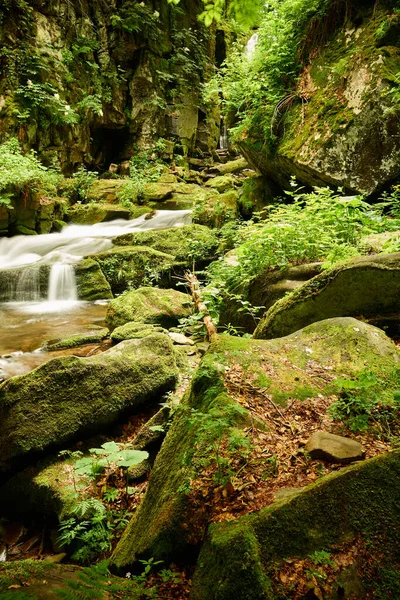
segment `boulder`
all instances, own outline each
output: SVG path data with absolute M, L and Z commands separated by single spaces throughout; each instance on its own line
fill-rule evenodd
M 175 261 L 185 262 L 189 267 L 192 257 L 203 262 L 214 258 L 217 252 L 219 243 L 216 233 L 207 227 L 196 224 L 182 226 L 159 230 L 151 230 L 125 234 L 114 239 L 113 241 L 116 246 L 144 246 L 173 256 Z
M 220 294 L 224 299 L 224 309 L 221 313 L 219 322 L 222 326 L 230 324 L 249 333 L 253 333 L 257 325 L 257 319 L 261 318 L 265 312 L 288 293 L 300 287 L 307 281 L 321 272 L 322 268 L 322 263 L 317 262 L 285 267 L 267 272 L 242 285 L 238 291 L 244 299 L 254 307 L 258 307 L 255 315 L 244 312 L 241 300 L 231 295 L 225 295 L 223 289 Z M 239 264 L 238 259 L 241 254 L 241 245 L 234 250 L 226 253 L 224 257 L 225 262 L 233 266 Z
M 312 325 L 300 332 L 278 340 L 258 340 L 226 336 L 220 336 L 214 340 L 193 377 L 190 391 L 173 421 L 154 464 L 145 497 L 113 554 L 112 563 L 116 569 L 125 570 L 143 556 L 151 556 L 166 563 L 190 552 L 199 540 L 191 530 L 190 523 L 201 537 L 204 514 L 191 504 L 188 489 L 213 454 L 210 444 L 201 451 L 201 460 L 193 458 L 193 450 L 200 442 L 195 433 L 199 429 L 206 430 L 211 410 L 214 419 L 221 417 L 237 432 L 249 426 L 265 431 L 269 423 L 260 417 L 254 420 L 229 392 L 236 380 L 239 389 L 247 384 L 267 397 L 265 411 L 270 411 L 270 400 L 283 407 L 291 398 L 303 399 L 337 393 L 341 384 L 335 380 L 342 376 L 355 377 L 366 364 L 381 377 L 376 390 L 384 402 L 391 402 L 397 382 L 392 379 L 389 385 L 383 374 L 393 372 L 393 364 L 399 364 L 399 353 L 394 343 L 380 330 L 351 318 L 330 320 Z M 256 552 L 249 555 L 249 562 L 256 560 L 257 547 L 251 544 Z M 195 428 L 190 422 L 195 413 L 199 420 Z M 242 539 L 238 544 L 238 553 L 244 548 Z M 286 543 L 290 546 L 290 539 L 283 534 Z M 301 543 L 302 536 L 297 533 L 296 539 Z
M 325 431 L 316 431 L 310 438 L 305 445 L 305 449 L 309 454 L 312 459 L 323 460 L 334 463 L 347 464 L 355 461 L 362 460 L 365 456 L 365 451 L 359 442 L 343 436 L 335 435 Z
M 129 322 L 117 328 L 111 333 L 111 339 L 114 344 L 118 343 L 125 340 L 132 339 L 139 339 L 153 334 L 157 332 L 162 332 L 165 330 L 161 327 L 158 327 L 154 325 L 134 322 Z
M 172 195 L 174 187 L 170 183 L 158 182 L 156 183 L 146 183 L 144 186 L 142 195 L 145 203 L 152 202 L 162 202 L 168 199 Z
M 400 174 L 400 165 L 397 158 L 400 148 L 400 127 L 397 102 L 392 91 L 397 87 L 397 74 L 400 67 L 399 41 L 382 36 L 396 21 L 391 5 L 382 5 L 376 12 L 372 4 L 366 4 L 352 24 L 351 20 L 341 27 L 339 15 L 336 30 L 328 11 L 325 22 L 318 15 L 312 22 L 320 31 L 330 23 L 332 28 L 326 42 L 312 46 L 314 38 L 311 27 L 302 46 L 304 68 L 297 80 L 297 90 L 276 122 L 276 136 L 273 142 L 265 134 L 273 126 L 269 116 L 263 118 L 261 105 L 246 135 L 246 141 L 240 142 L 241 150 L 252 166 L 288 190 L 291 176 L 310 186 L 327 186 L 343 187 L 350 193 L 371 195 L 377 193 L 385 186 L 392 184 Z M 289 99 L 282 88 L 282 104 Z M 262 67 L 262 60 L 257 63 Z
M 238 207 L 237 203 L 238 199 L 238 192 L 235 190 L 231 190 L 224 193 L 212 196 L 205 200 L 198 203 L 193 212 L 193 222 L 208 226 L 209 227 L 220 228 L 224 223 L 238 218 Z
M 62 445 L 95 432 L 103 430 L 119 419 L 123 414 L 133 411 L 154 400 L 163 393 L 173 388 L 177 378 L 177 370 L 172 342 L 167 335 L 157 333 L 142 339 L 125 341 L 105 352 L 88 358 L 80 358 L 71 356 L 53 359 L 25 375 L 13 377 L 0 385 L 0 471 L 7 472 L 16 464 L 50 448 Z
M 83 259 L 75 267 L 75 272 L 78 297 L 81 300 L 93 301 L 93 300 L 114 298 L 110 286 L 99 265 L 95 260 L 89 259 Z
M 110 302 L 107 312 L 106 321 L 109 326 L 114 329 L 131 321 L 158 325 L 167 328 L 177 325 L 180 319 L 190 316 L 192 303 L 190 297 L 186 294 L 170 289 L 162 289 L 147 287 L 143 287 L 136 290 L 128 292 Z
M 120 247 L 116 246 L 107 251 L 88 256 L 98 264 L 108 283 L 111 289 L 113 294 L 119 294 L 129 288 L 135 288 L 147 282 L 150 277 L 165 283 L 169 282 L 171 271 L 176 264 L 173 256 L 145 246 L 140 246 L 130 247 L 126 246 Z
M 211 173 L 217 173 L 220 175 L 224 175 L 228 174 L 237 173 L 245 169 L 251 169 L 248 162 L 245 158 L 241 157 L 239 158 L 225 163 L 215 164 L 207 170 Z
M 77 224 L 88 225 L 106 221 L 110 221 L 114 219 L 130 219 L 130 209 L 124 208 L 124 207 L 112 204 L 104 204 L 90 203 L 88 204 L 75 204 L 67 210 L 67 216 L 70 223 Z
M 340 263 L 318 275 L 272 306 L 258 325 L 254 333 L 254 338 L 271 338 L 285 336 L 316 321 L 338 316 L 358 316 L 369 317 L 399 313 L 400 275 L 400 253 L 359 257 Z
M 100 327 L 95 329 L 89 329 L 83 333 L 75 334 L 67 338 L 46 341 L 42 349 L 50 352 L 73 348 L 90 344 L 100 344 L 104 339 L 108 337 L 109 333 L 109 329 Z
M 220 175 L 210 179 L 205 183 L 205 186 L 217 191 L 217 192 L 222 193 L 229 190 L 234 188 L 236 184 L 241 182 L 231 174 L 225 175 Z
M 250 600 L 273 600 L 278 597 L 286 598 L 293 597 L 289 590 L 293 582 L 280 577 L 280 572 L 292 562 L 308 556 L 317 551 L 337 550 L 337 545 L 343 542 L 358 544 L 361 539 L 367 539 L 364 558 L 357 562 L 359 571 L 363 574 L 363 561 L 368 557 L 373 562 L 377 554 L 394 578 L 399 557 L 400 531 L 400 514 L 397 508 L 400 501 L 400 451 L 395 451 L 346 468 L 338 473 L 328 475 L 318 482 L 308 486 L 295 495 L 278 501 L 256 513 L 227 522 L 211 525 L 199 556 L 190 595 L 191 600 Z M 373 581 L 366 579 L 371 589 L 379 588 L 382 580 Z M 343 567 L 339 562 L 336 568 L 338 574 Z M 330 559 L 335 563 L 335 552 Z

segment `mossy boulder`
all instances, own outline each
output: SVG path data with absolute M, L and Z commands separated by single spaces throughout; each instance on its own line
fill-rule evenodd
M 272 181 L 262 176 L 254 175 L 254 176 L 246 178 L 241 189 L 238 200 L 238 204 L 240 215 L 245 218 L 250 218 L 254 212 L 260 211 L 268 205 L 273 203 L 281 195 L 281 191 L 277 185 Z
M 165 284 L 169 282 L 171 272 L 176 265 L 175 259 L 172 255 L 144 246 L 140 246 L 130 247 L 126 246 L 120 247 L 116 246 L 111 249 L 101 253 L 90 255 L 89 258 L 93 259 L 98 264 L 108 283 L 111 289 L 113 294 L 121 293 L 127 289 L 137 288 L 144 283 L 151 277 L 156 279 Z
M 235 190 L 231 190 L 220 194 L 214 195 L 197 203 L 193 213 L 193 222 L 209 226 L 207 227 L 219 228 L 227 222 L 238 218 L 238 207 L 237 203 L 238 199 L 238 192 Z
M 130 219 L 130 210 L 121 206 L 110 204 L 100 204 L 92 202 L 88 204 L 76 204 L 68 209 L 67 216 L 69 221 L 74 224 L 89 225 L 99 223 L 105 221 L 110 221 L 114 219 Z
M 153 183 L 146 183 L 143 188 L 142 196 L 145 203 L 154 202 L 162 202 L 170 198 L 173 192 L 174 188 L 172 184 L 163 182 L 157 182 Z
M 93 182 L 87 193 L 88 199 L 91 203 L 110 204 L 119 204 L 118 196 L 125 188 L 129 184 L 129 180 L 125 179 L 100 179 Z
M 379 550 L 381 563 L 395 559 L 400 560 L 400 514 L 397 508 L 400 501 L 400 451 L 394 451 L 327 476 L 287 499 L 280 500 L 254 514 L 225 523 L 210 526 L 208 536 L 199 556 L 190 596 L 191 600 L 274 600 L 277 596 L 275 591 L 280 583 L 278 579 L 279 567 L 290 561 L 300 557 L 304 558 L 316 551 L 328 551 L 333 546 L 345 541 L 361 539 L 368 545 L 371 559 Z M 279 598 L 290 598 L 289 593 Z
M 217 173 L 220 175 L 224 175 L 228 174 L 237 173 L 246 169 L 250 169 L 249 163 L 245 158 L 239 157 L 237 159 L 223 163 L 213 165 L 212 167 L 208 169 L 211 172 Z
M 316 321 L 338 316 L 359 316 L 368 317 L 399 313 L 400 275 L 400 253 L 360 257 L 339 264 L 315 277 L 286 297 L 276 303 L 266 314 L 257 327 L 254 333 L 254 338 L 271 338 L 284 336 Z
M 106 320 L 107 324 L 113 329 L 132 321 L 157 325 L 167 328 L 177 325 L 179 319 L 190 316 L 192 303 L 190 297 L 186 294 L 170 289 L 162 289 L 147 287 L 143 287 L 124 294 L 110 302 L 107 313 Z
M 10 478 L 5 484 L 0 487 L 0 507 L 2 514 L 8 518 L 46 518 L 47 522 L 57 525 L 59 521 L 66 518 L 73 510 L 76 505 L 76 492 L 82 500 L 91 496 L 90 479 L 84 475 L 77 475 L 74 471 L 74 466 L 77 459 L 70 458 L 63 460 L 59 458 L 50 458 L 36 465 L 28 467 Z
M 221 290 L 221 297 L 224 303 L 224 308 L 220 316 L 220 325 L 226 325 L 230 324 L 248 333 L 253 333 L 257 325 L 257 319 L 261 318 L 269 308 L 282 298 L 321 272 L 323 263 L 306 263 L 299 265 L 295 265 L 268 271 L 246 283 L 242 284 L 238 291 L 244 299 L 258 309 L 252 314 L 243 313 L 243 305 L 232 294 L 227 295 Z M 238 264 L 238 257 L 242 252 L 242 247 L 238 246 L 235 250 L 231 251 L 225 255 L 224 260 L 231 264 Z
M 129 339 L 139 339 L 153 334 L 157 332 L 159 333 L 165 331 L 162 327 L 149 324 L 130 322 L 126 323 L 126 324 L 116 328 L 111 334 L 111 338 L 112 342 L 116 344 Z
M 192 224 L 179 227 L 157 230 L 144 231 L 135 233 L 129 233 L 118 237 L 114 239 L 114 243 L 118 246 L 146 246 L 173 256 L 175 260 L 188 263 L 192 257 L 198 260 L 209 260 L 214 257 L 218 249 L 219 243 L 215 232 L 204 226 Z
M 43 349 L 50 352 L 61 350 L 68 349 L 90 344 L 100 344 L 109 334 L 109 329 L 100 327 L 96 329 L 90 329 L 82 333 L 72 335 L 67 338 L 56 340 L 49 340 L 44 344 Z
M 93 301 L 93 300 L 114 298 L 110 285 L 104 275 L 99 265 L 95 260 L 89 259 L 83 259 L 75 267 L 75 272 L 78 297 L 81 300 Z
M 205 183 L 205 187 L 215 190 L 220 193 L 222 193 L 234 188 L 237 183 L 241 182 L 231 174 L 221 175 L 214 177 L 210 179 Z
M 336 28 L 332 16 L 333 4 L 323 16 L 317 17 L 303 39 L 304 68 L 298 79 L 297 96 L 285 115 L 275 122 L 277 137 L 273 145 L 263 132 L 269 131 L 270 116 L 266 117 L 262 128 L 263 117 L 258 112 L 250 128 L 246 141 L 240 142 L 241 149 L 251 164 L 265 176 L 271 178 L 285 189 L 289 189 L 290 179 L 293 175 L 301 182 L 311 186 L 331 185 L 344 187 L 349 193 L 374 194 L 397 179 L 400 174 L 400 166 L 397 158 L 400 148 L 399 104 L 395 93 L 400 63 L 399 40 L 381 35 L 397 21 L 391 3 L 381 4 L 377 11 L 372 3 L 355 4 L 352 18 L 343 11 L 342 16 L 336 15 Z M 331 30 L 326 42 L 319 43 L 313 34 L 311 27 L 316 27 L 320 31 Z M 288 100 L 282 88 L 282 102 Z
M 8 471 L 17 463 L 53 447 L 61 445 L 94 432 L 105 429 L 125 414 L 153 401 L 163 393 L 173 388 L 177 377 L 177 371 L 172 343 L 168 336 L 157 333 L 142 339 L 125 341 L 105 352 L 88 358 L 66 357 L 53 359 L 25 375 L 11 378 L 0 386 L 0 471 Z
M 196 436 L 197 429 L 206 429 L 211 415 L 213 422 L 219 418 L 223 419 L 226 428 L 244 429 L 251 422 L 253 427 L 266 430 L 268 423 L 254 421 L 228 392 L 232 383 L 228 378 L 231 371 L 237 379 L 240 372 L 244 384 L 249 383 L 255 391 L 259 389 L 277 404 L 284 406 L 290 398 L 306 399 L 322 393 L 329 394 L 337 392 L 340 386 L 335 380 L 340 376 L 356 377 L 368 364 L 379 380 L 377 391 L 384 399 L 391 400 L 398 383 L 397 378 L 385 378 L 385 374 L 393 373 L 394 365 L 399 365 L 399 353 L 394 343 L 380 330 L 351 318 L 329 320 L 312 326 L 280 340 L 256 340 L 226 336 L 221 336 L 214 340 L 193 377 L 190 391 L 176 415 L 154 464 L 145 498 L 117 547 L 112 558 L 113 568 L 123 570 L 134 564 L 137 560 L 149 556 L 167 563 L 187 554 L 203 537 L 205 522 L 190 502 L 187 489 L 200 473 L 206 461 L 213 458 L 209 445 L 201 448 L 201 438 Z M 252 541 L 248 564 L 257 563 L 256 547 Z M 330 374 L 327 380 L 315 376 L 315 365 Z M 196 462 L 195 453 L 199 447 L 201 459 Z M 238 545 L 238 550 L 244 547 L 245 537 Z M 193 415 L 197 415 L 197 425 L 193 426 Z

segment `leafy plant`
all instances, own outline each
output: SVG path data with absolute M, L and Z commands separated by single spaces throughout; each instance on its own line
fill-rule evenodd
M 378 386 L 378 380 L 375 374 L 365 369 L 356 380 L 348 379 L 339 380 L 338 383 L 341 387 L 341 392 L 338 400 L 328 408 L 331 419 L 344 421 L 352 431 L 366 431 L 370 428 L 374 428 L 383 436 L 390 439 L 397 431 L 400 412 L 400 392 L 395 392 L 392 400 L 387 400 Z M 394 370 L 390 377 L 395 382 L 399 382 L 399 370 Z
M 93 497 L 76 504 L 69 519 L 61 520 L 59 541 L 61 545 L 69 546 L 73 545 L 74 551 L 72 555 L 72 559 L 82 562 L 88 562 L 99 555 L 104 554 L 111 549 L 112 531 L 112 524 L 110 520 L 109 515 L 103 503 Z
M 49 196 L 56 195 L 60 176 L 55 170 L 48 169 L 40 163 L 33 151 L 27 154 L 23 154 L 17 139 L 12 138 L 0 146 L 0 205 L 5 205 L 10 207 L 12 198 L 22 192 L 26 198 L 33 191 L 41 190 L 45 194 Z
M 213 407 L 206 414 L 192 408 L 187 418 L 189 429 L 195 434 L 194 442 L 191 452 L 187 455 L 187 460 L 192 461 L 200 468 L 211 466 L 216 467 L 213 477 L 216 485 L 227 485 L 235 474 L 231 466 L 233 457 L 238 456 L 245 461 L 250 451 L 249 439 L 237 429 L 236 422 L 240 414 L 240 408 L 228 405 L 221 408 Z

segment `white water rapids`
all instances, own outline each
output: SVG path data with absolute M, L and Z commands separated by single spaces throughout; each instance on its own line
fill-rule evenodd
M 78 300 L 74 267 L 84 256 L 108 250 L 113 246 L 112 239 L 127 233 L 181 226 L 191 222 L 191 210 L 157 211 L 151 219 L 145 216 L 130 221 L 118 220 L 89 226 L 79 225 L 68 225 L 60 233 L 32 236 L 18 236 L 0 239 L 0 290 L 3 300 L 0 304 L 0 382 L 5 378 L 26 372 L 58 354 L 40 351 L 40 348 L 45 340 L 60 338 L 103 326 L 108 301 L 86 302 Z M 77 353 L 80 349 L 73 349 L 69 352 Z
M 108 250 L 112 245 L 112 238 L 128 233 L 146 230 L 176 227 L 189 223 L 191 219 L 191 211 L 186 210 L 178 211 L 159 211 L 151 218 L 146 218 L 146 215 L 129 221 L 123 219 L 92 225 L 68 225 L 61 232 L 35 236 L 18 236 L 0 239 L 0 270 L 35 264 L 53 264 L 57 263 L 70 264 L 77 262 L 83 256 Z

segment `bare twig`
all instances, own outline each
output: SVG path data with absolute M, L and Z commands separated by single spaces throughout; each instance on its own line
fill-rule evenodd
M 207 332 L 207 336 L 210 342 L 217 338 L 217 330 L 208 311 L 208 310 L 201 297 L 200 289 L 200 285 L 198 280 L 196 276 L 192 273 L 188 271 L 185 275 L 185 278 L 189 285 L 192 297 L 195 303 L 197 310 L 204 315 L 203 320 Z

